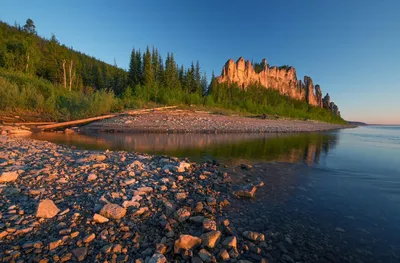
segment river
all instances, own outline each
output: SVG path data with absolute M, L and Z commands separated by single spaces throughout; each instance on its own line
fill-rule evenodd
M 237 184 L 262 180 L 265 185 L 257 191 L 255 200 L 237 200 L 227 209 L 226 214 L 238 227 L 251 225 L 255 231 L 262 231 L 270 238 L 282 243 L 281 251 L 290 250 L 296 262 L 296 255 L 308 250 L 309 262 L 314 262 L 312 254 L 322 255 L 326 262 L 339 262 L 338 258 L 350 262 L 400 262 L 400 126 L 365 126 L 356 128 L 323 133 L 299 134 L 149 134 L 100 133 L 86 135 L 76 134 L 68 135 L 51 133 L 35 134 L 33 138 L 86 149 L 97 149 L 122 150 L 185 157 L 192 161 L 218 161 L 221 169 L 230 173 Z M 237 167 L 242 163 L 254 165 L 252 171 L 244 171 Z M 256 253 L 253 260 L 257 260 Z M 279 258 L 279 254 L 272 257 Z

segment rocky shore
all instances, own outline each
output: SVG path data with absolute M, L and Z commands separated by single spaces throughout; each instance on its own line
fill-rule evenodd
M 13 138 L 2 136 L 0 140 L 0 252 L 0 262 L 153 262 L 249 262 L 249 249 L 254 250 L 260 255 L 268 257 L 268 253 L 263 250 L 267 245 L 264 234 L 251 231 L 251 226 L 239 234 L 224 216 L 223 208 L 230 205 L 230 178 L 228 174 L 218 172 L 216 163 L 197 164 L 171 157 L 146 155 L 123 152 L 100 152 L 79 150 L 46 142 L 20 138 Z M 247 186 L 233 193 L 240 197 L 247 197 L 248 189 L 252 195 L 258 186 Z
M 151 132 L 162 133 L 283 133 L 306 132 L 315 132 L 354 127 L 349 125 L 332 124 L 314 121 L 307 121 L 280 119 L 276 119 L 272 116 L 268 119 L 255 118 L 223 115 L 204 112 L 181 110 L 171 110 L 169 111 L 152 112 L 144 114 L 131 115 L 121 116 L 114 118 L 92 123 L 82 127 L 82 131 L 121 132 L 140 132 L 147 133 Z

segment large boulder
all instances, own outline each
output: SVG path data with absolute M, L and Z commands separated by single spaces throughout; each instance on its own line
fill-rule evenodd
M 53 202 L 53 201 L 49 199 L 44 199 L 46 200 L 41 200 L 38 206 L 36 214 L 36 217 L 43 218 L 52 218 L 58 214 L 60 210 L 57 207 Z
M 191 250 L 192 249 L 200 245 L 202 241 L 201 240 L 200 238 L 189 235 L 181 235 L 178 240 L 175 241 L 174 248 L 174 253 L 177 254 L 181 253 L 181 251 Z
M 202 245 L 209 248 L 214 248 L 218 243 L 221 237 L 221 232 L 219 231 L 212 231 L 201 235 L 201 237 Z
M 101 215 L 107 218 L 114 219 L 119 219 L 123 218 L 126 214 L 126 209 L 116 204 L 108 203 L 110 204 L 107 204 L 101 209 L 100 214 Z
M 15 181 L 18 177 L 18 172 L 16 171 L 12 171 L 8 172 L 3 172 L 0 176 L 0 183 L 6 182 L 10 182 Z

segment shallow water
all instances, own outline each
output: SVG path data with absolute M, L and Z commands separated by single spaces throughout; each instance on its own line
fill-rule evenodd
M 400 126 L 368 126 L 325 133 L 288 135 L 232 134 L 97 134 L 87 135 L 39 134 L 33 138 L 89 149 L 125 150 L 169 155 L 188 158 L 192 161 L 200 161 L 214 159 L 228 166 L 235 182 L 239 183 L 256 178 L 265 182 L 265 186 L 256 191 L 257 200 L 246 201 L 242 200 L 233 202 L 226 215 L 242 230 L 262 231 L 269 234 L 269 238 L 290 237 L 294 245 L 286 244 L 292 258 L 296 249 L 310 254 L 309 262 L 400 262 Z M 234 167 L 241 163 L 251 163 L 254 167 L 249 173 Z M 272 255 L 278 258 L 282 255 Z

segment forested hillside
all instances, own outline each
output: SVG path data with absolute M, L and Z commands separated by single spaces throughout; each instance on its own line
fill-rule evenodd
M 49 39 L 45 39 L 37 35 L 35 26 L 32 20 L 27 20 L 27 24 L 23 27 L 19 26 L 10 26 L 0 21 L 0 67 L 11 70 L 25 73 L 45 79 L 56 85 L 59 85 L 67 89 L 82 89 L 86 87 L 92 87 L 96 89 L 111 89 L 116 93 L 120 93 L 127 86 L 127 73 L 123 70 L 86 55 L 60 44 L 54 35 Z
M 344 122 L 341 118 L 334 117 L 328 111 L 313 108 L 281 95 L 276 94 L 256 85 L 247 94 L 233 86 L 214 81 L 214 73 L 211 79 L 211 84 L 207 84 L 207 76 L 201 69 L 199 62 L 193 63 L 187 68 L 176 63 L 173 53 L 168 53 L 164 61 L 159 51 L 155 48 L 148 48 L 144 51 L 133 49 L 130 55 L 129 70 L 118 68 L 116 64 L 110 65 L 59 43 L 54 34 L 48 39 L 40 36 L 32 20 L 28 19 L 24 26 L 17 25 L 11 26 L 0 21 L 0 115 L 14 115 L 33 116 L 37 119 L 46 120 L 69 120 L 99 115 L 114 111 L 120 111 L 126 108 L 138 108 L 149 102 L 170 105 L 197 105 L 212 108 L 222 108 L 240 112 L 259 114 L 265 113 L 303 119 L 314 119 L 332 122 Z

